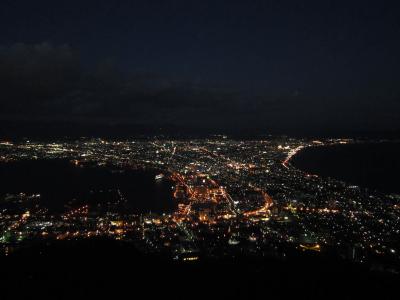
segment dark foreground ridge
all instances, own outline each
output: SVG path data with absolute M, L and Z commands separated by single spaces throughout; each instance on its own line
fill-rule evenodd
M 155 255 L 141 253 L 133 246 L 123 242 L 107 240 L 87 240 L 80 241 L 57 242 L 50 245 L 38 244 L 30 248 L 23 249 L 7 257 L 1 257 L 1 273 L 2 299 L 97 299 L 101 298 L 116 299 L 120 297 L 134 299 L 160 299 L 164 298 L 185 299 L 266 299 L 271 297 L 305 299 L 360 299 L 364 297 L 380 299 L 386 299 L 395 294 L 400 281 L 397 275 L 366 270 L 362 267 L 327 257 L 308 255 L 291 254 L 283 261 L 267 258 L 240 257 L 235 259 L 202 260 L 195 262 L 178 262 Z

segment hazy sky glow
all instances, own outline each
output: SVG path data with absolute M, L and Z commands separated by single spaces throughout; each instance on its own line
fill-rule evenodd
M 113 122 L 137 124 L 173 124 L 178 126 L 230 130 L 236 127 L 289 133 L 336 130 L 400 130 L 400 5 L 395 1 L 95 1 L 3 1 L 0 16 L 1 21 L 0 70 L 1 87 L 0 114 L 1 119 L 19 119 L 72 120 L 76 122 Z

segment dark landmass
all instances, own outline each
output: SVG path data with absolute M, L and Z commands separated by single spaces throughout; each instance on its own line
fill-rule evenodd
M 210 126 L 206 123 L 197 126 L 189 125 L 182 126 L 171 123 L 148 124 L 138 123 L 134 121 L 128 123 L 113 121 L 87 121 L 83 119 L 79 121 L 43 120 L 0 120 L 0 138 L 14 140 L 25 139 L 46 140 L 63 139 L 65 140 L 83 137 L 124 138 L 147 139 L 150 137 L 157 136 L 180 139 L 193 138 L 202 138 L 214 135 L 226 134 L 232 138 L 243 139 L 264 139 L 272 135 L 279 136 L 290 136 L 300 138 L 304 137 L 311 138 L 325 138 L 329 137 L 336 138 L 351 137 L 356 138 L 375 139 L 379 138 L 392 139 L 400 138 L 400 129 L 386 130 L 357 130 L 346 128 L 314 128 L 290 130 L 265 127 L 254 127 L 250 124 L 246 127 L 230 128 Z

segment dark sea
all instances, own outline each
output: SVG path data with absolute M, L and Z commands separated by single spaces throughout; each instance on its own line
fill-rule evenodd
M 69 206 L 76 206 L 88 204 L 105 208 L 110 207 L 117 208 L 127 213 L 146 213 L 151 212 L 160 213 L 173 211 L 176 204 L 172 196 L 172 182 L 166 179 L 155 181 L 155 176 L 159 173 L 154 170 L 136 170 L 120 169 L 92 166 L 78 167 L 66 160 L 24 160 L 15 162 L 0 163 L 0 197 L 12 193 L 41 194 L 41 201 L 44 206 L 54 211 L 63 211 Z M 121 194 L 124 200 L 121 205 Z
M 293 166 L 308 173 L 326 177 L 334 178 L 351 184 L 386 193 L 393 193 L 400 194 L 400 142 L 382 142 L 378 143 L 364 143 L 327 146 L 309 147 L 301 151 L 292 158 L 291 163 Z

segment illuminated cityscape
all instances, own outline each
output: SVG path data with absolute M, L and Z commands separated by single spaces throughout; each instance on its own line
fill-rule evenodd
M 400 279 L 400 1 L 197 0 L 67 1 L 2 0 L 0 11 L 0 299 L 158 299 L 190 300 L 333 299 L 397 299 Z
M 341 144 L 354 144 L 363 142 L 352 139 L 333 139 L 313 140 L 278 137 L 261 140 L 234 140 L 221 135 L 206 139 L 180 140 L 157 139 L 129 140 L 81 139 L 74 141 L 41 142 L 27 141 L 13 143 L 4 141 L 0 143 L 0 158 L 2 165 L 26 161 L 67 161 L 72 168 L 100 170 L 104 169 L 123 174 L 131 170 L 152 170 L 155 182 L 167 182 L 171 183 L 170 198 L 164 201 L 174 201 L 172 211 L 160 212 L 132 212 L 123 205 L 128 201 L 122 190 L 115 190 L 101 196 L 106 191 L 95 191 L 100 200 L 89 203 L 81 199 L 63 206 L 62 211 L 55 211 L 46 206 L 40 193 L 31 194 L 23 192 L 4 194 L 0 200 L 0 247 L 2 255 L 6 256 L 37 241 L 49 241 L 109 238 L 132 244 L 144 253 L 158 253 L 170 259 L 187 262 L 213 258 L 233 257 L 244 254 L 256 257 L 271 257 L 284 260 L 289 252 L 310 252 L 320 256 L 330 252 L 344 260 L 395 273 L 399 272 L 399 260 L 400 196 L 371 191 L 333 179 L 319 177 L 296 169 L 291 163 L 291 158 L 304 148 Z

